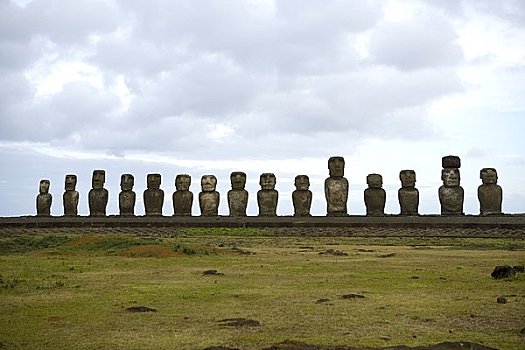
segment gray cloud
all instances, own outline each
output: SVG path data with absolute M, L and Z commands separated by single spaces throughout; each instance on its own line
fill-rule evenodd
M 324 145 L 331 145 L 334 139 L 347 140 L 350 134 L 353 144 L 377 136 L 414 139 L 431 137 L 436 134 L 426 115 L 426 107 L 438 98 L 463 90 L 455 67 L 462 63 L 461 49 L 455 43 L 456 35 L 449 20 L 428 8 L 421 18 L 397 23 L 384 22 L 380 1 L 332 1 L 320 7 L 316 1 L 277 1 L 273 3 L 194 1 L 84 1 L 68 4 L 50 0 L 34 0 L 22 8 L 5 1 L 0 4 L 13 19 L 0 24 L 5 31 L 0 44 L 7 49 L 1 58 L 2 79 L 9 88 L 1 97 L 1 136 L 7 140 L 48 142 L 55 146 L 120 154 L 128 152 L 162 152 L 193 157 L 205 156 L 209 149 L 220 150 L 226 159 L 242 156 L 278 157 L 297 147 L 314 155 L 327 153 Z M 68 82 L 60 91 L 49 96 L 36 96 L 34 82 L 26 80 L 25 71 L 30 67 L 50 65 L 72 59 L 84 62 L 98 69 L 104 86 L 103 91 L 83 80 Z M 114 85 L 121 77 L 129 92 L 129 108 L 124 109 Z M 357 46 L 360 36 L 371 34 L 368 47 L 369 57 L 363 57 Z

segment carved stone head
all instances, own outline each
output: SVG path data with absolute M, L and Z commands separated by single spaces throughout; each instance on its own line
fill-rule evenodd
M 148 174 L 147 177 L 147 188 L 150 189 L 160 189 L 161 181 L 161 175 L 156 173 L 152 173 L 154 174 Z
M 297 175 L 295 178 L 294 184 L 297 190 L 308 190 L 310 185 L 309 178 L 307 175 Z
M 68 191 L 74 191 L 76 187 L 77 181 L 77 175 L 71 174 L 67 174 L 65 177 L 65 190 Z
M 329 157 L 328 163 L 329 175 L 332 177 L 340 177 L 344 176 L 344 172 L 345 162 L 344 158 L 340 156 Z
M 498 179 L 498 177 L 496 169 L 492 168 L 483 168 L 480 172 L 480 177 L 482 180 L 483 184 L 496 184 Z
M 104 185 L 105 181 L 105 170 L 94 170 L 92 176 L 92 188 L 95 189 L 102 189 Z
M 260 183 L 261 189 L 268 189 L 272 190 L 275 189 L 276 182 L 276 178 L 274 174 L 272 173 L 264 173 L 260 175 Z
M 367 177 L 367 183 L 370 189 L 371 188 L 381 188 L 383 183 L 382 176 L 379 174 L 369 174 Z
M 399 176 L 402 186 L 403 187 L 415 187 L 416 177 L 415 171 L 413 170 L 401 170 Z
M 40 181 L 39 188 L 39 193 L 42 194 L 46 194 L 49 192 L 50 182 L 49 180 L 45 179 L 44 179 Z
M 237 189 L 235 190 L 243 189 L 245 188 L 246 180 L 246 174 L 243 172 L 232 172 L 230 176 L 231 183 L 232 189 Z
M 446 168 L 442 170 L 442 175 L 441 177 L 443 181 L 444 186 L 447 187 L 456 187 L 460 185 L 460 176 L 459 169 L 455 168 Z
M 133 189 L 134 185 L 134 176 L 130 174 L 122 174 L 121 177 L 120 186 L 122 191 L 129 191 Z
M 217 178 L 213 175 L 203 175 L 201 179 L 201 188 L 203 192 L 212 192 L 216 190 L 217 180 Z
M 191 183 L 191 176 L 187 174 L 180 174 L 176 176 L 175 182 L 176 190 L 179 191 L 185 191 L 189 190 Z

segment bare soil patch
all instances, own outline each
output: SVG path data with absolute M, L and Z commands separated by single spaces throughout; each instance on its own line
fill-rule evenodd
M 260 326 L 260 322 L 255 320 L 243 318 L 226 318 L 228 319 L 223 319 L 217 322 L 221 324 L 221 326 L 230 327 L 255 327 Z

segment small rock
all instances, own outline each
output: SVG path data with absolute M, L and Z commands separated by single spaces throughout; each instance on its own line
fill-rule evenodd
M 496 266 L 494 270 L 491 274 L 491 276 L 495 279 L 500 279 L 514 277 L 516 274 L 516 272 L 511 266 L 507 265 L 504 265 L 500 266 Z
M 513 271 L 514 269 L 515 273 L 521 273 L 525 272 L 525 266 L 521 265 L 515 265 L 517 266 L 513 266 Z
M 379 258 L 386 258 L 393 257 L 397 254 L 395 253 L 390 253 L 388 254 L 378 255 Z
M 502 296 L 501 296 L 497 298 L 497 303 L 502 304 L 506 304 L 507 302 L 507 298 Z
M 388 336 L 379 336 L 379 339 L 381 339 L 385 341 L 390 341 L 392 338 Z
M 412 276 L 411 279 L 418 279 L 421 277 L 417 276 Z
M 525 327 L 521 329 L 520 334 L 525 335 Z

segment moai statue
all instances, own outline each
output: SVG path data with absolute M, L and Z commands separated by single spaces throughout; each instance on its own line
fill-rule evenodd
M 201 212 L 201 216 L 218 216 L 218 209 L 220 201 L 220 194 L 216 191 L 217 179 L 214 175 L 204 175 L 201 179 L 201 191 L 199 194 L 199 203 Z
M 369 174 L 367 177 L 367 183 L 369 187 L 364 190 L 364 198 L 366 209 L 366 216 L 380 216 L 384 215 L 384 211 L 386 200 L 386 193 L 382 186 L 383 185 L 382 176 L 379 174 Z
M 456 156 L 447 156 L 442 158 L 442 176 L 443 184 L 439 189 L 439 198 L 441 206 L 441 215 L 463 215 L 464 191 L 460 184 L 460 174 L 459 170 L 460 166 L 460 158 Z
M 260 183 L 261 189 L 257 193 L 257 199 L 259 210 L 259 216 L 275 216 L 277 215 L 276 211 L 278 202 L 278 192 L 275 188 L 276 182 L 276 176 L 272 173 L 264 173 L 260 175 Z
M 49 192 L 50 182 L 49 180 L 44 179 L 40 181 L 39 188 L 39 193 L 36 198 L 36 202 L 37 216 L 50 216 L 50 211 L 52 203 L 52 196 Z
M 415 187 L 416 175 L 414 170 L 401 170 L 399 176 L 402 186 L 398 191 L 398 198 L 400 206 L 400 215 L 418 215 L 419 195 L 419 191 Z
M 232 172 L 230 176 L 231 184 L 232 189 L 228 191 L 227 197 L 230 216 L 247 216 L 246 212 L 248 201 L 248 191 L 245 190 L 246 178 L 246 174 L 243 172 Z
M 108 201 L 108 190 L 103 187 L 105 182 L 105 170 L 94 170 L 92 177 L 92 188 L 89 192 L 88 197 L 88 201 L 90 213 L 90 216 L 106 216 L 106 208 Z
M 482 185 L 478 186 L 478 197 L 480 204 L 480 215 L 498 215 L 502 214 L 502 188 L 497 183 L 498 176 L 495 168 L 483 168 L 480 172 L 480 177 L 482 181 Z
M 63 195 L 63 199 L 64 215 L 67 216 L 77 216 L 78 214 L 79 193 L 75 190 L 77 182 L 77 175 L 71 174 L 65 175 L 65 191 Z
M 175 183 L 176 191 L 174 192 L 172 197 L 173 201 L 174 215 L 177 216 L 192 216 L 193 194 L 189 189 L 191 184 L 191 176 L 187 174 L 178 174 L 175 179 Z
M 147 174 L 147 188 L 143 194 L 143 199 L 145 208 L 145 212 L 146 216 L 162 216 L 162 210 L 164 202 L 164 191 L 160 189 L 161 181 L 161 174 Z
M 292 194 L 292 198 L 294 209 L 294 216 L 311 216 L 310 212 L 312 200 L 312 193 L 309 189 L 310 185 L 309 178 L 307 175 L 296 175 L 294 183 L 296 190 Z
M 134 176 L 130 174 L 122 174 L 120 183 L 121 191 L 119 195 L 119 212 L 121 216 L 134 216 L 134 209 L 136 201 L 136 195 L 133 190 L 134 184 Z
M 330 177 L 326 179 L 324 184 L 325 196 L 327 203 L 327 216 L 344 216 L 348 215 L 347 210 L 347 205 L 349 186 L 348 181 L 344 176 L 344 172 L 345 162 L 343 157 L 331 157 L 328 161 L 328 168 Z

